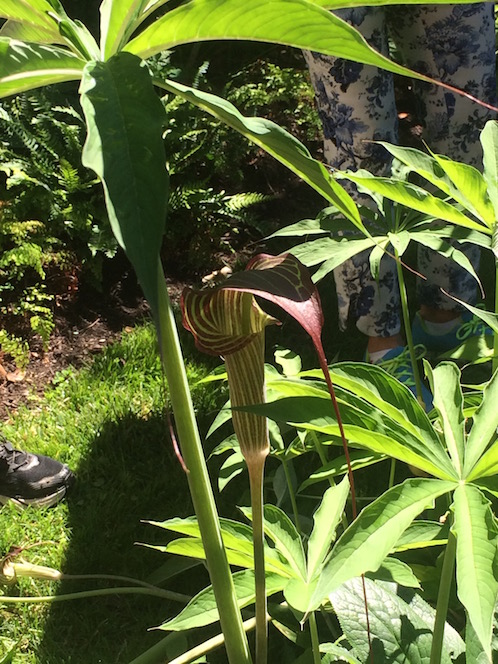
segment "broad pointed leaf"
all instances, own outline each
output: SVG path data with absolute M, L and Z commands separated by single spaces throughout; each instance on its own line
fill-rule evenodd
M 493 513 L 489 502 L 476 487 L 462 484 L 454 491 L 454 523 L 453 527 L 457 540 L 456 562 L 457 566 L 457 594 L 467 612 L 468 617 L 479 640 L 490 661 L 493 618 L 498 592 L 498 531 Z
M 100 6 L 101 22 L 101 33 L 102 55 L 103 59 L 106 60 L 117 52 L 124 44 L 127 38 L 136 28 L 138 24 L 138 19 L 147 5 L 149 0 L 104 0 Z
M 472 275 L 479 285 L 482 291 L 481 282 L 478 275 L 468 257 L 461 251 L 440 236 L 432 234 L 429 230 L 410 234 L 410 238 L 424 247 L 433 249 L 448 260 L 448 264 L 451 262 L 455 263 Z M 486 245 L 489 246 L 489 237 Z
M 306 0 L 254 0 L 249 4 L 241 0 L 199 0 L 172 10 L 145 29 L 126 46 L 127 50 L 144 58 L 180 44 L 209 40 L 230 39 L 272 42 L 314 51 L 380 67 L 392 72 L 425 80 L 429 79 L 395 63 L 372 49 L 358 31 L 333 14 Z
M 395 546 L 401 535 L 417 516 L 439 496 L 455 488 L 455 483 L 428 479 L 411 479 L 391 489 L 365 508 L 351 525 L 341 536 L 332 550 L 323 570 L 313 598 L 313 604 L 316 608 L 331 593 L 343 583 L 364 573 L 378 569 L 384 559 Z
M 33 44 L 12 40 L 6 37 L 0 37 L 0 97 L 5 97 L 38 87 L 71 80 L 80 80 L 85 66 L 85 61 L 72 54 L 66 50 L 55 46 Z
M 467 439 L 465 455 L 464 476 L 472 479 L 491 474 L 485 471 L 485 463 L 478 463 L 480 458 L 492 442 L 496 440 L 498 424 L 498 372 L 495 372 L 492 378 L 485 387 L 483 391 L 483 398 L 481 403 L 474 415 L 473 420 L 473 424 Z M 480 467 L 483 476 L 478 472 Z M 473 469 L 477 463 L 477 468 Z M 485 462 L 485 458 L 481 461 Z
M 465 422 L 463 410 L 463 396 L 460 382 L 461 372 L 454 363 L 445 362 L 440 364 L 432 370 L 428 367 L 428 374 L 432 389 L 434 406 L 439 412 L 443 430 L 444 438 L 449 453 L 459 477 L 463 477 L 463 471 L 465 440 Z
M 314 524 L 308 543 L 307 570 L 307 577 L 310 581 L 321 568 L 332 542 L 335 538 L 335 532 L 344 512 L 346 501 L 350 490 L 348 477 L 346 475 L 338 485 L 329 488 L 324 494 L 320 505 L 313 516 Z
M 218 610 L 212 587 L 210 586 L 195 596 L 183 610 L 175 617 L 162 624 L 159 628 L 163 630 L 178 631 L 197 628 L 214 623 L 219 620 Z M 240 608 L 247 606 L 254 602 L 255 597 L 254 588 L 254 573 L 249 570 L 244 570 L 233 575 L 234 586 L 238 604 Z M 280 591 L 286 585 L 286 580 L 276 575 L 268 574 L 266 578 L 266 591 L 268 596 Z
M 272 122 L 263 118 L 242 116 L 231 103 L 219 97 L 167 80 L 169 81 L 154 81 L 157 85 L 183 98 L 201 108 L 243 135 L 249 140 L 262 148 L 282 163 L 320 193 L 327 200 L 335 205 L 350 221 L 367 235 L 367 231 L 362 224 L 356 205 L 351 197 L 334 179 L 322 163 L 312 158 L 307 148 L 283 128 Z
M 83 163 L 93 169 L 102 180 L 112 229 L 119 243 L 124 249 L 133 265 L 153 312 L 158 309 L 158 272 L 159 254 L 165 223 L 168 182 L 162 138 L 162 125 L 164 121 L 164 109 L 154 90 L 148 73 L 138 58 L 124 52 L 105 62 L 92 62 L 86 67 L 81 87 L 81 100 L 88 127 L 88 134 L 83 153 Z

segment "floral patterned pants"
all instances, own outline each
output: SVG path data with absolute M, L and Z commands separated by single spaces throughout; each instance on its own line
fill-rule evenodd
M 372 46 L 384 54 L 388 54 L 388 38 L 394 42 L 399 59 L 408 67 L 464 90 L 481 100 L 494 104 L 496 92 L 494 6 L 490 3 L 463 5 L 433 5 L 374 7 L 362 7 L 340 10 L 336 13 L 358 29 Z M 355 170 L 365 168 L 378 175 L 389 174 L 391 160 L 382 146 L 369 143 L 372 139 L 398 143 L 397 111 L 392 74 L 374 67 L 306 51 L 305 55 L 314 88 L 324 133 L 324 152 L 327 162 L 335 168 Z M 370 336 L 391 336 L 400 332 L 399 294 L 394 262 L 387 257 L 383 258 L 378 282 L 373 279 L 369 271 L 368 254 L 361 253 L 335 270 L 335 277 L 341 325 L 344 329 L 348 319 L 353 319 L 361 331 Z M 482 158 L 479 134 L 492 112 L 461 96 L 430 84 L 414 81 L 413 86 L 419 105 L 418 116 L 423 126 L 423 138 L 433 152 L 480 167 Z M 418 282 L 418 302 L 437 309 L 456 309 L 455 303 L 441 292 L 441 287 L 459 299 L 472 303 L 476 297 L 476 282 L 469 273 L 429 249 L 421 248 L 418 255 L 418 271 L 427 278 Z M 480 251 L 474 246 L 467 245 L 462 248 L 477 270 Z

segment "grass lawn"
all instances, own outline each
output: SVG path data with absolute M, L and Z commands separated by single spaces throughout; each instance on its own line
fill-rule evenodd
M 79 372 L 69 369 L 61 373 L 43 398 L 20 410 L 11 423 L 2 426 L 2 431 L 16 447 L 52 456 L 66 462 L 76 472 L 77 482 L 67 500 L 52 509 L 19 511 L 10 505 L 0 509 L 0 550 L 4 556 L 12 546 L 28 548 L 19 556 L 32 563 L 52 567 L 70 575 L 95 574 L 121 575 L 145 580 L 165 562 L 165 555 L 135 544 L 139 542 L 165 542 L 166 533 L 142 522 L 147 519 L 163 520 L 173 516 L 187 516 L 193 514 L 185 476 L 170 444 L 164 419 L 164 389 L 152 326 L 146 325 L 123 335 L 122 341 L 109 347 L 86 368 Z M 159 625 L 180 606 L 162 598 L 131 594 L 108 596 L 47 604 L 0 605 L 0 661 L 4 650 L 17 643 L 13 664 L 85 664 L 129 662 L 165 636 L 164 632 L 147 632 L 148 628 Z M 68 579 L 57 583 L 23 578 L 11 587 L 1 586 L 0 591 L 7 595 L 60 595 L 64 593 L 132 584 L 98 579 Z M 201 426 L 205 427 L 223 401 L 218 384 L 195 388 L 195 383 L 210 370 L 207 364 L 196 363 L 187 367 Z M 187 574 L 175 580 L 172 587 L 179 592 L 193 594 L 201 587 L 197 584 L 205 573 L 201 566 L 194 585 Z

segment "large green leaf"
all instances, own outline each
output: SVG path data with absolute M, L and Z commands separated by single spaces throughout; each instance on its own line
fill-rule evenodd
M 313 605 L 317 607 L 328 596 L 343 583 L 366 572 L 378 569 L 384 559 L 395 546 L 403 532 L 421 512 L 429 506 L 435 498 L 452 490 L 456 483 L 429 479 L 411 479 L 391 489 L 365 508 L 351 525 L 341 536 L 332 550 L 323 570 L 313 597 Z
M 195 596 L 183 610 L 175 617 L 162 624 L 159 628 L 164 630 L 177 631 L 197 628 L 214 623 L 219 619 L 218 611 L 212 587 L 210 586 Z M 254 602 L 255 594 L 254 573 L 249 570 L 244 570 L 233 575 L 234 586 L 238 604 L 240 608 L 247 606 Z M 271 595 L 282 590 L 287 580 L 276 575 L 268 574 L 266 578 L 266 587 L 267 595 Z
M 483 398 L 480 405 L 474 415 L 472 427 L 468 436 L 465 453 L 464 476 L 473 479 L 492 474 L 486 471 L 486 461 L 485 457 L 480 461 L 482 455 L 492 442 L 496 440 L 498 424 L 498 372 L 496 372 L 483 390 Z
M 61 82 L 81 79 L 86 62 L 60 47 L 19 42 L 6 37 L 0 37 L 0 97 L 5 97 L 38 87 Z
M 453 205 L 429 193 L 424 189 L 408 182 L 382 177 L 376 177 L 363 170 L 357 173 L 349 172 L 338 172 L 336 177 L 345 178 L 354 182 L 365 190 L 373 191 L 389 199 L 407 207 L 435 218 L 450 222 L 472 230 L 476 230 L 491 235 L 491 231 L 486 225 L 478 223 L 461 212 Z
M 357 657 L 363 662 L 369 662 L 370 639 L 372 648 L 370 656 L 371 661 L 404 664 L 424 664 L 429 661 L 432 643 L 432 633 L 435 612 L 423 599 L 412 591 L 399 587 L 392 583 L 373 581 L 367 578 L 365 584 L 368 607 L 368 625 L 365 609 L 365 601 L 361 579 L 349 581 L 332 593 L 330 599 L 343 631 Z M 456 631 L 446 624 L 441 664 L 451 664 L 452 659 L 464 651 L 464 643 Z
M 17 41 L 28 42 L 39 44 L 64 44 L 65 42 L 61 35 L 55 23 L 54 22 L 52 28 L 46 25 L 37 25 L 25 22 L 16 21 L 12 20 L 8 20 L 0 29 L 0 36 L 17 40 Z
M 148 4 L 148 0 L 104 0 L 100 6 L 101 22 L 101 43 L 103 59 L 108 59 L 118 51 L 136 27 L 140 16 L 145 8 Z
M 0 4 L 0 18 L 4 18 L 27 23 L 36 26 L 44 26 L 51 31 L 54 25 L 54 21 L 49 15 L 49 13 L 53 15 L 57 13 L 55 7 L 55 3 L 53 4 L 47 0 L 3 0 Z
M 439 412 L 443 430 L 444 438 L 448 451 L 459 477 L 463 477 L 463 472 L 465 437 L 465 422 L 463 410 L 463 396 L 460 384 L 461 372 L 454 363 L 443 362 L 432 370 L 428 367 L 428 375 L 434 397 L 434 406 Z
M 414 72 L 393 62 L 370 47 L 360 33 L 335 15 L 306 0 L 252 0 L 251 4 L 243 0 L 198 0 L 181 6 L 158 19 L 132 40 L 125 48 L 144 58 L 177 45 L 208 40 L 235 39 L 279 43 L 302 49 L 312 50 L 379 67 L 392 72 L 430 81 L 426 76 Z
M 165 222 L 168 181 L 162 137 L 162 126 L 165 118 L 163 106 L 154 91 L 148 72 L 139 59 L 127 53 L 121 53 L 104 62 L 92 62 L 86 66 L 81 86 L 81 100 L 87 123 L 88 134 L 83 153 L 83 163 L 94 170 L 103 182 L 108 212 L 113 231 L 119 243 L 123 247 L 134 267 L 141 285 L 153 311 L 157 311 L 157 281 L 159 254 Z
M 453 527 L 457 540 L 456 560 L 457 564 L 457 592 L 460 600 L 466 609 L 468 618 L 488 657 L 491 662 L 491 643 L 494 611 L 498 593 L 498 531 L 495 518 L 488 501 L 478 488 L 463 484 L 454 491 L 454 523 Z
M 276 124 L 263 118 L 243 116 L 231 103 L 215 95 L 200 91 L 169 80 L 165 81 L 156 80 L 155 84 L 183 98 L 201 108 L 243 135 L 249 140 L 265 150 L 320 193 L 327 200 L 334 204 L 351 222 L 368 236 L 368 232 L 362 224 L 355 202 L 334 179 L 322 163 L 312 158 L 307 148 L 288 132 Z

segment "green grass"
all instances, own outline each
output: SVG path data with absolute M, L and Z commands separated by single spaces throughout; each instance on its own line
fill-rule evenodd
M 122 341 L 109 347 L 86 368 L 78 372 L 68 369 L 62 372 L 42 399 L 35 398 L 1 431 L 19 448 L 52 456 L 68 463 L 77 475 L 76 485 L 66 501 L 51 509 L 18 511 L 9 505 L 0 510 L 0 550 L 4 556 L 11 546 L 30 547 L 20 555 L 31 563 L 53 567 L 71 575 L 88 574 L 122 575 L 145 580 L 166 561 L 164 555 L 135 543 L 164 543 L 165 533 L 142 522 L 147 519 L 158 520 L 193 514 L 186 478 L 169 440 L 164 412 L 164 389 L 152 326 L 145 326 L 123 335 Z M 113 664 L 129 661 L 166 636 L 163 632 L 147 632 L 148 628 L 159 625 L 180 606 L 161 598 L 126 594 L 50 604 L 0 605 L 0 663 L 3 646 L 18 643 L 13 664 Z M 197 381 L 209 372 L 209 367 L 200 362 L 188 365 L 188 373 L 201 428 L 205 429 L 224 399 L 219 383 L 196 386 Z M 39 595 L 64 593 L 112 586 L 111 582 L 96 580 L 65 580 L 59 583 L 22 579 L 15 586 L 1 588 L 6 595 Z M 200 567 L 195 584 L 191 575 L 180 577 L 169 586 L 181 593 L 194 594 L 207 579 Z

